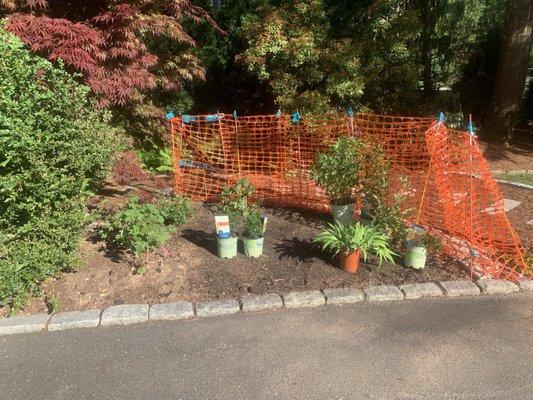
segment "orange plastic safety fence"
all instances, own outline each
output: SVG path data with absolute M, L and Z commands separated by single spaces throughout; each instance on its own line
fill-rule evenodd
M 175 191 L 197 201 L 212 201 L 217 199 L 223 187 L 245 177 L 256 187 L 256 194 L 269 204 L 310 209 L 324 212 L 330 210 L 329 202 L 323 191 L 310 179 L 309 168 L 318 152 L 330 146 L 341 135 L 354 135 L 365 141 L 379 143 L 386 153 L 389 163 L 389 195 L 403 191 L 406 198 L 404 208 L 416 210 L 406 223 L 419 223 L 443 240 L 445 251 L 455 257 L 465 260 L 472 269 L 494 277 L 514 280 L 523 275 L 531 275 L 524 260 L 524 252 L 519 239 L 509 222 L 503 209 L 503 198 L 474 137 L 467 132 L 453 131 L 434 119 L 358 114 L 352 117 L 335 114 L 311 115 L 292 123 L 290 115 L 274 115 L 235 117 L 231 115 L 217 114 L 179 117 L 171 119 L 171 130 L 175 176 Z

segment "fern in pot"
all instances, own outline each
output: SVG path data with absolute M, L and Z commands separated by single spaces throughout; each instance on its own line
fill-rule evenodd
M 353 137 L 344 136 L 338 138 L 336 142 L 324 152 L 320 152 L 316 154 L 315 160 L 310 169 L 311 177 L 325 192 L 330 201 L 334 220 L 342 224 L 350 224 L 353 220 L 355 200 L 353 194 L 353 189 L 361 186 L 364 166 L 365 162 L 365 156 L 362 150 L 364 146 L 361 141 Z
M 337 222 L 334 224 L 330 224 L 321 232 L 317 236 L 314 240 L 318 244 L 322 245 L 322 249 L 331 252 L 335 255 L 339 255 L 341 268 L 346 272 L 355 273 L 357 272 L 361 255 L 366 262 L 370 252 L 379 258 L 379 267 L 384 260 L 394 262 L 393 257 L 395 254 L 390 248 L 387 237 L 379 232 L 377 228 L 371 225 L 363 225 L 359 222 L 348 224 L 342 224 Z

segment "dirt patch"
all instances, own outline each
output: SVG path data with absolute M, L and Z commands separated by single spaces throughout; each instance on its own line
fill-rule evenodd
M 213 231 L 213 214 L 206 205 L 194 204 L 194 218 L 180 227 L 169 243 L 162 249 L 148 258 L 145 273 L 134 275 L 131 266 L 117 254 L 109 251 L 104 244 L 96 238 L 93 229 L 87 230 L 81 250 L 82 265 L 79 270 L 47 282 L 43 287 L 45 293 L 59 296 L 61 311 L 95 308 L 124 303 L 155 303 L 188 300 L 192 301 L 236 297 L 251 293 L 282 292 L 297 290 L 347 286 L 358 287 L 381 284 L 398 284 L 467 278 L 469 274 L 459 262 L 446 258 L 430 257 L 426 268 L 421 271 L 406 269 L 400 265 L 384 264 L 378 269 L 373 262 L 363 263 L 356 274 L 350 274 L 338 269 L 338 260 L 330 258 L 311 242 L 323 224 L 326 217 L 320 214 L 275 208 L 264 209 L 269 218 L 269 225 L 263 256 L 257 259 L 251 259 L 244 256 L 241 249 L 237 258 L 230 260 L 219 259 L 216 254 L 216 241 Z M 28 313 L 42 312 L 46 310 L 44 297 L 33 300 L 23 312 Z

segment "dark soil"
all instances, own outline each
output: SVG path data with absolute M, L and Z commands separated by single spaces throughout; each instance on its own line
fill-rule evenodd
M 265 242 L 264 255 L 256 260 L 244 256 L 241 249 L 236 259 L 222 260 L 216 254 L 216 244 L 213 216 L 207 205 L 195 204 L 193 216 L 189 222 L 179 228 L 169 243 L 162 249 L 146 258 L 144 272 L 135 274 L 129 261 L 99 241 L 93 229 L 88 230 L 81 249 L 82 265 L 78 271 L 65 274 L 59 278 L 46 283 L 43 287 L 48 296 L 54 294 L 60 298 L 60 311 L 105 307 L 113 304 L 130 303 L 154 303 L 187 300 L 193 301 L 241 296 L 249 293 L 282 292 L 295 290 L 350 286 L 357 287 L 382 284 L 397 284 L 466 278 L 470 275 L 459 262 L 446 258 L 430 258 L 425 269 L 421 271 L 407 269 L 400 265 L 384 264 L 379 268 L 370 259 L 368 263 L 362 263 L 357 274 L 349 274 L 339 269 L 337 260 L 330 257 L 312 243 L 312 239 L 324 223 L 326 217 L 319 214 L 275 208 L 264 209 L 269 218 L 268 232 Z M 25 312 L 46 311 L 44 297 L 31 301 Z

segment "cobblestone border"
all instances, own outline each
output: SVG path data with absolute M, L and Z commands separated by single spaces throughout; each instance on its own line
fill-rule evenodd
M 396 286 L 392 285 L 371 286 L 360 289 L 348 287 L 317 290 L 291 291 L 282 295 L 272 293 L 244 296 L 240 299 L 218 300 L 194 303 L 184 301 L 151 305 L 145 304 L 128 304 L 111 306 L 103 310 L 94 309 L 90 310 L 65 312 L 51 315 L 41 314 L 26 316 L 17 316 L 0 319 L 0 336 L 35 332 L 56 331 L 71 329 L 104 327 L 114 325 L 129 325 L 148 321 L 177 320 L 208 317 L 250 312 L 283 309 L 295 309 L 365 302 L 380 302 L 397 301 L 424 298 L 454 298 L 462 296 L 471 296 L 513 293 L 523 291 L 533 291 L 533 280 L 523 280 L 515 283 L 503 280 L 481 278 L 474 282 L 466 280 L 448 281 L 435 283 L 429 282 Z

